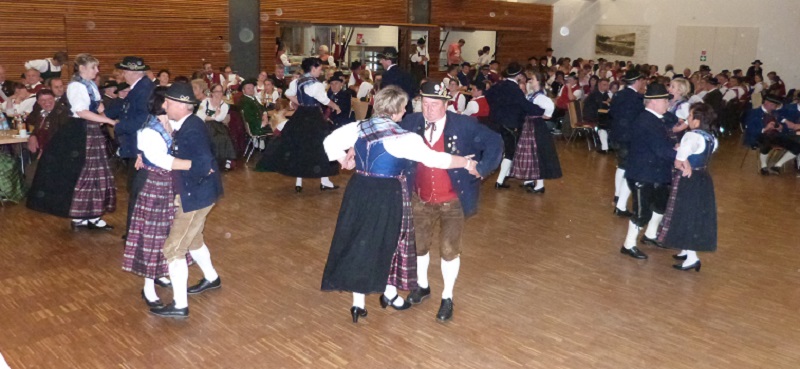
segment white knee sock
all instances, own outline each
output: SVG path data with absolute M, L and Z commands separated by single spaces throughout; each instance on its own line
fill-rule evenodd
M 539 179 L 541 180 L 536 180 L 536 184 L 534 188 L 536 190 L 538 190 L 544 187 L 544 180 Z
M 697 254 L 695 251 L 687 250 L 686 249 L 686 254 L 687 258 L 682 265 L 685 267 L 693 264 L 699 261 L 699 257 L 698 259 Z
M 620 188 L 620 192 L 618 200 L 616 206 L 619 210 L 623 210 L 623 211 L 627 210 L 627 206 L 628 200 L 631 195 L 631 191 L 628 186 L 626 181 L 623 181 L 622 187 Z
M 200 249 L 190 251 L 191 256 L 203 272 L 205 280 L 212 282 L 218 279 L 218 275 L 212 264 L 210 253 L 208 246 L 204 244 Z
M 302 182 L 303 182 L 302 178 L 298 177 L 297 179 L 296 177 L 296 186 L 301 187 L 302 187 Z
M 417 257 L 417 264 L 418 284 L 420 288 L 428 288 L 429 286 L 427 271 L 429 266 L 430 260 L 430 253 L 425 254 L 427 255 Z
M 161 277 L 157 279 L 159 280 L 159 281 L 166 284 L 170 284 L 171 283 L 169 279 L 170 278 L 165 277 Z
M 528 185 L 535 182 L 534 180 L 530 180 L 528 181 L 524 181 L 523 183 L 524 185 Z
M 623 169 L 617 168 L 615 172 L 615 197 L 619 197 L 620 196 L 620 192 L 622 187 L 627 187 L 627 184 L 625 182 L 625 170 Z
M 686 256 L 689 250 L 681 250 L 678 255 L 679 256 Z
M 777 167 L 781 167 L 787 162 L 793 159 L 797 156 L 787 151 L 779 160 L 775 165 Z
M 625 240 L 623 245 L 626 249 L 630 249 L 637 245 L 637 240 L 640 228 L 631 221 L 629 221 L 629 226 Z
M 174 303 L 176 308 L 183 308 L 188 307 L 187 287 L 188 279 L 188 266 L 185 259 L 178 259 L 168 264 L 170 278 L 172 282 L 173 296 Z
M 387 284 L 386 287 L 384 294 L 385 297 L 390 300 L 395 299 L 393 303 L 391 304 L 397 307 L 401 307 L 405 302 L 404 298 L 398 295 L 396 287 L 392 285 Z
M 329 177 L 322 177 L 321 180 L 321 184 L 326 187 L 334 187 L 334 184 L 330 181 Z
M 601 143 L 601 150 L 608 150 L 608 133 L 605 129 L 600 129 L 597 131 L 599 139 Z
M 456 258 L 450 261 L 441 260 L 441 265 L 442 273 L 444 284 L 444 288 L 442 294 L 442 299 L 453 298 L 453 290 L 455 282 L 457 278 L 460 267 L 460 257 L 456 257 Z
M 651 239 L 657 238 L 657 232 L 662 219 L 663 219 L 663 214 L 659 214 L 654 212 L 652 216 L 650 221 L 649 221 L 645 232 L 645 236 Z
M 145 278 L 144 281 L 144 285 L 143 289 L 144 293 L 145 296 L 148 301 L 153 302 L 159 299 L 159 298 L 156 292 L 154 280 L 153 279 Z
M 512 165 L 512 161 L 508 159 L 503 159 L 501 163 L 499 174 L 497 179 L 497 183 L 502 184 L 504 183 L 505 179 L 508 175 L 510 172 Z
M 768 154 L 760 154 L 759 157 L 761 168 L 766 168 L 767 166 Z
M 361 308 L 365 308 L 365 295 L 360 293 L 353 293 L 353 306 Z

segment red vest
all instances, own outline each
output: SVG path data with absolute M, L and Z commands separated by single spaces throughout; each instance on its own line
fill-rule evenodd
M 570 102 L 569 95 L 569 91 L 575 91 L 581 88 L 576 84 L 575 88 L 570 88 L 569 85 L 565 84 L 562 89 L 560 94 L 557 99 L 555 105 L 560 109 L 566 110 Z
M 453 201 L 458 198 L 452 186 L 451 180 L 446 169 L 429 168 L 420 163 L 417 164 L 416 183 L 417 192 L 421 200 L 427 203 L 431 203 L 438 204 Z M 425 137 L 425 142 L 435 151 L 440 152 L 444 152 L 444 146 L 445 136 L 443 135 L 432 147 Z
M 485 98 L 482 96 L 481 97 L 475 98 L 471 101 L 473 101 L 477 103 L 479 108 L 478 112 L 470 116 L 477 117 L 488 117 L 489 115 L 490 109 L 488 103 Z

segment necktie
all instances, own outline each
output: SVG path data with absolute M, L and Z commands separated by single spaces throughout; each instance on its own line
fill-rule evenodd
M 425 126 L 426 132 L 429 128 L 430 130 L 430 135 L 429 142 L 432 143 L 433 143 L 433 134 L 436 130 L 436 122 L 426 122 Z

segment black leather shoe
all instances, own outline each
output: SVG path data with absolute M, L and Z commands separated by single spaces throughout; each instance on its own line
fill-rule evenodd
M 676 255 L 672 255 L 673 259 L 678 260 L 686 260 L 688 256 L 684 255 L 674 254 Z
M 148 307 L 153 308 L 157 308 L 162 307 L 164 306 L 161 300 L 159 298 L 155 301 L 151 301 L 147 299 L 145 295 L 144 290 L 142 290 L 142 294 L 141 294 L 143 299 L 146 303 Z
M 429 297 L 431 293 L 430 287 L 426 288 L 418 288 L 414 290 L 407 296 L 406 300 L 412 304 L 420 304 L 424 299 Z
M 438 321 L 444 322 L 452 319 L 453 313 L 453 306 L 454 308 L 453 302 L 451 297 L 446 299 L 442 299 L 440 307 L 436 317 Z
M 86 229 L 88 228 L 87 224 L 89 223 L 87 222 L 85 223 L 81 222 L 77 222 L 71 221 L 71 229 L 74 231 L 78 231 L 81 229 Z
M 381 294 L 380 297 L 380 303 L 381 307 L 385 309 L 388 306 L 390 306 L 396 310 L 405 310 L 411 307 L 412 305 L 409 301 L 405 300 L 404 301 L 403 305 L 399 307 L 395 306 L 393 303 L 399 296 L 399 294 L 395 295 L 395 297 L 390 300 L 383 294 Z
M 626 210 L 620 210 L 620 209 L 615 207 L 614 210 L 614 215 L 616 215 L 620 217 L 631 217 L 633 214 L 630 212 Z
M 770 168 L 769 168 L 768 172 L 770 173 L 768 174 L 778 175 L 781 173 L 782 169 L 781 167 L 774 166 Z
M 353 321 L 353 323 L 357 323 L 359 317 L 366 317 L 367 315 L 367 310 L 354 306 L 353 305 L 350 310 Z
M 221 279 L 219 276 L 215 281 L 211 282 L 204 278 L 199 281 L 196 285 L 192 286 L 187 289 L 187 293 L 191 295 L 199 294 L 207 290 L 221 288 Z
M 160 278 L 155 278 L 157 279 L 154 279 L 154 283 L 159 286 L 163 288 L 169 288 L 172 286 L 171 282 L 164 282 L 159 279 Z
M 526 189 L 528 193 L 537 194 L 544 194 L 545 192 L 545 187 L 539 188 L 541 189 L 537 189 L 530 187 L 526 188 Z
M 640 250 L 635 246 L 630 249 L 628 249 L 623 246 L 620 250 L 620 253 L 625 254 L 637 259 L 647 259 L 648 257 L 647 255 Z
M 303 188 L 301 187 L 303 186 L 297 186 L 296 185 L 295 190 L 297 193 L 301 193 Z
M 104 230 L 109 231 L 114 229 L 115 228 L 107 223 L 103 226 L 100 226 L 93 222 L 89 221 L 87 221 L 86 225 L 89 230 Z
M 503 184 L 499 183 L 495 183 L 495 188 L 498 189 L 509 189 L 510 187 L 511 186 L 504 183 Z
M 615 207 L 616 210 L 616 205 L 619 199 L 619 197 L 618 196 L 614 196 L 614 199 L 612 205 L 613 206 Z
M 159 307 L 154 307 L 150 309 L 150 312 L 155 315 L 168 318 L 179 319 L 183 319 L 188 318 L 189 312 L 188 306 L 184 308 L 179 309 L 175 307 L 175 303 L 174 301 L 168 305 Z
M 646 236 L 642 236 L 640 240 L 642 244 L 652 245 L 660 248 L 664 248 L 664 247 L 657 239 L 653 239 Z
M 769 170 L 768 170 L 765 168 L 761 168 L 760 170 L 760 174 L 763 176 L 769 176 L 770 174 Z
M 334 187 L 329 187 L 322 185 L 320 185 L 320 190 L 323 191 L 328 191 L 335 190 L 339 188 L 341 187 L 337 185 L 332 186 Z
M 690 265 L 685 267 L 681 263 L 673 265 L 673 269 L 674 268 L 678 270 L 687 271 L 693 269 L 697 272 L 699 272 L 701 267 L 701 263 L 699 259 L 698 261 L 693 264 Z
M 608 153 L 608 150 L 601 150 L 603 149 L 596 151 L 600 154 L 605 155 Z

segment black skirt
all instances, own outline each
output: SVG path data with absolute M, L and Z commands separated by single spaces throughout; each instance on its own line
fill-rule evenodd
M 261 159 L 255 168 L 260 171 L 275 172 L 293 177 L 308 178 L 318 178 L 332 176 L 338 174 L 338 163 L 334 161 L 329 161 L 323 145 L 324 138 L 331 132 L 332 126 L 324 118 L 320 109 L 316 107 L 300 107 L 286 123 L 280 135 L 269 143 Z
M 401 230 L 403 207 L 402 189 L 399 179 L 368 177 L 356 173 L 349 181 L 343 199 L 323 276 L 321 289 L 362 293 L 382 293 L 386 288 L 393 256 L 398 246 L 398 240 Z
M 717 213 L 713 183 L 712 179 L 707 170 L 693 170 L 691 177 L 683 177 L 678 174 L 673 178 L 671 194 L 659 236 L 659 239 L 665 247 L 677 249 L 707 252 L 714 252 L 717 247 Z
M 534 132 L 534 136 L 536 143 L 537 156 L 539 163 L 539 179 L 556 179 L 562 177 L 562 172 L 553 137 L 543 118 L 533 119 Z
M 205 122 L 211 138 L 215 157 L 218 162 L 223 162 L 227 160 L 236 160 L 236 154 L 228 128 L 225 124 L 214 120 Z
M 86 157 L 87 138 L 86 121 L 79 118 L 71 118 L 68 123 L 55 132 L 38 163 L 37 169 L 28 196 L 27 205 L 30 209 L 61 217 L 69 217 L 75 187 L 85 163 Z

